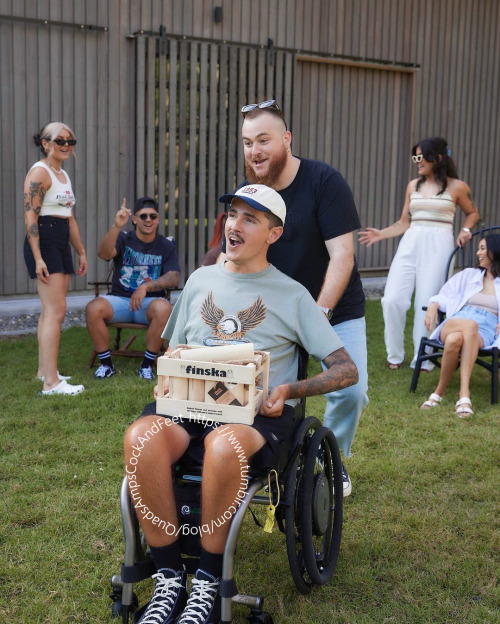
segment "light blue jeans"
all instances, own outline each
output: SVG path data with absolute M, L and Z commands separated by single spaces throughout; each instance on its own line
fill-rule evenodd
M 362 412 L 368 403 L 367 391 L 368 387 L 366 328 L 365 317 L 357 319 L 349 320 L 334 326 L 333 328 L 342 340 L 345 348 L 358 368 L 359 380 L 357 384 L 348 388 L 326 394 L 327 403 L 324 416 L 324 425 L 331 429 L 335 435 L 339 445 L 346 457 L 351 457 L 351 447 Z

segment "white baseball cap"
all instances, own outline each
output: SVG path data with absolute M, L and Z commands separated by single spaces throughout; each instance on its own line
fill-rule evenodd
M 286 214 L 286 204 L 278 192 L 268 186 L 260 184 L 253 184 L 242 187 L 232 194 L 226 194 L 219 197 L 219 202 L 224 203 L 230 203 L 233 199 L 238 198 L 242 200 L 250 206 L 257 210 L 274 214 L 280 219 L 284 226 Z

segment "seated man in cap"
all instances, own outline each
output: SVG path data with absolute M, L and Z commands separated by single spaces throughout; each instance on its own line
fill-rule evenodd
M 86 320 L 87 328 L 100 361 L 100 365 L 93 376 L 97 379 L 104 379 L 113 376 L 115 372 L 109 348 L 109 332 L 106 323 L 121 322 L 149 324 L 146 339 L 146 349 L 139 371 L 139 377 L 149 380 L 154 380 L 153 364 L 162 345 L 161 332 L 170 316 L 172 308 L 164 296 L 164 290 L 176 288 L 179 282 L 180 270 L 174 243 L 158 233 L 158 207 L 155 199 L 144 197 L 136 201 L 134 214 L 127 208 L 125 198 L 115 216 L 113 224 L 99 244 L 98 257 L 108 261 L 113 259 L 114 265 L 111 294 L 93 299 L 86 307 Z M 126 233 L 121 231 L 131 216 L 134 230 Z
M 268 458 L 265 468 L 275 466 L 281 444 L 291 435 L 294 399 L 322 394 L 358 383 L 357 369 L 324 315 L 305 288 L 273 267 L 267 260 L 267 250 L 282 234 L 287 208 L 279 194 L 267 186 L 255 184 L 219 198 L 221 202 L 231 202 L 225 226 L 226 263 L 202 267 L 191 275 L 163 333 L 172 348 L 180 344 L 202 345 L 252 343 L 255 349 L 270 352 L 270 391 L 252 425 L 238 424 L 205 423 L 157 415 L 155 402 L 146 406 L 141 417 L 128 428 L 124 441 L 125 463 L 133 503 L 157 569 L 155 593 L 138 624 L 217 624 L 220 618 L 221 602 L 219 594 L 223 555 L 231 517 L 235 513 L 242 486 L 241 453 L 248 460 L 263 448 Z M 178 538 L 178 523 L 170 468 L 189 449 L 189 457 L 200 458 L 203 463 L 201 510 L 201 557 L 189 596 Z M 299 346 L 324 363 L 327 370 L 311 378 L 297 381 Z

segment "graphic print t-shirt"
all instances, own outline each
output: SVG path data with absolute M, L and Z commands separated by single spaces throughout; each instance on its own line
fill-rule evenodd
M 298 344 L 316 359 L 321 360 L 344 345 L 328 322 L 326 317 L 303 286 L 286 276 L 271 265 L 262 272 L 251 274 L 232 273 L 225 268 L 224 263 L 201 268 L 191 274 L 173 310 L 162 336 L 169 339 L 172 349 L 179 344 L 206 346 L 252 342 L 256 350 L 269 351 L 271 355 L 269 383 L 271 387 L 297 380 Z
M 114 258 L 115 269 L 113 276 L 111 293 L 118 296 L 131 297 L 134 291 L 143 283 L 153 281 L 169 271 L 180 271 L 175 245 L 170 240 L 158 234 L 154 241 L 147 243 L 141 242 L 134 231 L 126 233 L 120 232 L 115 246 L 118 254 Z M 152 297 L 163 296 L 163 290 L 147 292 L 146 297 Z

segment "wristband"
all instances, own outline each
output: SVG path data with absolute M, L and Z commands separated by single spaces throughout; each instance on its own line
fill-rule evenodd
M 470 228 L 464 227 L 463 226 L 462 231 L 468 232 L 466 233 L 471 233 L 471 232 Z

